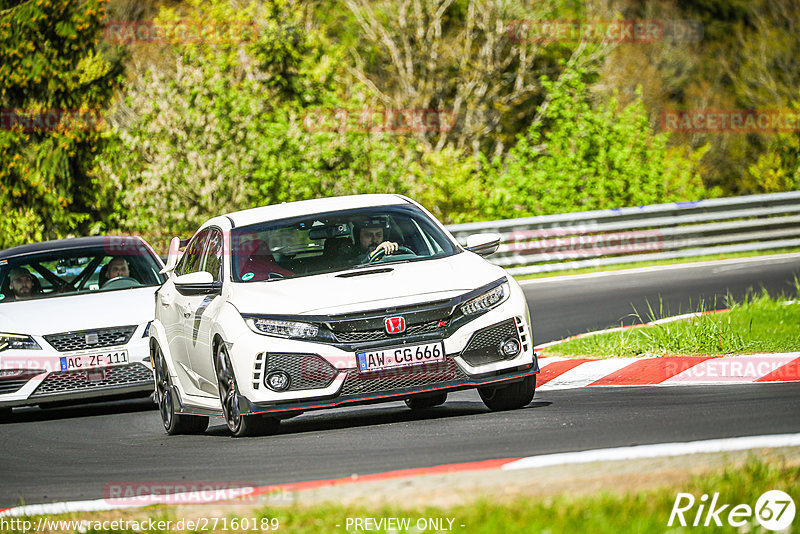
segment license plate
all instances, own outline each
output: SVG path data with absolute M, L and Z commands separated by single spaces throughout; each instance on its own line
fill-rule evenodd
M 91 368 L 105 367 L 128 362 L 128 354 L 126 349 L 118 350 L 60 357 L 60 366 L 62 371 L 67 371 Z
M 359 368 L 361 372 L 366 372 L 445 361 L 444 345 L 440 342 L 426 344 L 391 347 L 356 353 Z

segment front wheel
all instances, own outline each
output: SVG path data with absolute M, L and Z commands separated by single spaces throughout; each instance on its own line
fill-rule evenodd
M 174 394 L 168 370 L 163 353 L 157 343 L 152 350 L 155 382 L 155 399 L 158 406 L 165 432 L 169 435 L 202 433 L 207 429 L 209 421 L 208 417 L 181 414 L 176 412 Z
M 536 375 L 530 375 L 522 380 L 505 386 L 495 387 L 485 387 L 478 390 L 481 398 L 485 405 L 492 411 L 503 411 L 521 408 L 529 404 L 533 399 L 535 393 L 536 381 Z
M 219 393 L 224 418 L 227 426 L 234 437 L 238 437 L 273 434 L 277 432 L 280 424 L 279 419 L 257 415 L 241 415 L 238 404 L 236 380 L 228 351 L 224 342 L 219 342 L 215 356 L 215 366 L 217 374 Z

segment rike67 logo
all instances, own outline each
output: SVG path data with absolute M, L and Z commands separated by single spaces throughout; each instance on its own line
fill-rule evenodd
M 698 499 L 691 493 L 678 493 L 669 517 L 668 526 L 691 526 L 696 527 L 723 526 L 725 522 L 732 527 L 745 528 L 754 516 L 759 525 L 769 531 L 782 531 L 791 525 L 795 517 L 796 509 L 793 499 L 785 492 L 778 490 L 770 490 L 760 496 L 753 507 L 748 504 L 740 504 L 734 505 L 721 501 L 719 493 L 715 493 L 709 498 L 709 494 L 704 494 Z

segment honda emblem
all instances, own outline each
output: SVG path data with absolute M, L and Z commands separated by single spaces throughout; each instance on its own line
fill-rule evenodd
M 406 329 L 406 325 L 404 317 L 400 316 L 394 317 L 389 317 L 385 319 L 385 326 L 387 334 L 396 334 L 403 333 Z

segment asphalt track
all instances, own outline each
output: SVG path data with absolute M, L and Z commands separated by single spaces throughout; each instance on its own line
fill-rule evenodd
M 397 469 L 618 446 L 794 432 L 800 431 L 800 383 L 783 384 L 616 388 L 588 388 L 539 392 L 527 409 L 500 413 L 489 413 L 474 391 L 454 393 L 445 405 L 422 413 L 411 413 L 401 402 L 312 413 L 284 422 L 279 435 L 259 438 L 235 439 L 229 437 L 221 419 L 214 419 L 204 436 L 164 436 L 158 415 L 148 401 L 134 400 L 88 406 L 42 410 L 31 408 L 16 410 L 13 421 L 0 426 L 0 507 L 58 501 L 103 498 L 106 485 L 133 482 L 186 484 L 196 482 L 239 482 L 263 485 L 373 473 Z M 647 302 L 664 304 L 664 315 L 689 311 L 701 296 L 723 308 L 726 292 L 736 296 L 763 288 L 774 294 L 794 295 L 793 276 L 800 271 L 800 256 L 762 261 L 744 260 L 740 262 L 558 280 L 538 280 L 524 285 L 534 316 L 534 329 L 537 344 L 583 331 L 635 321 L 634 306 L 646 321 Z

